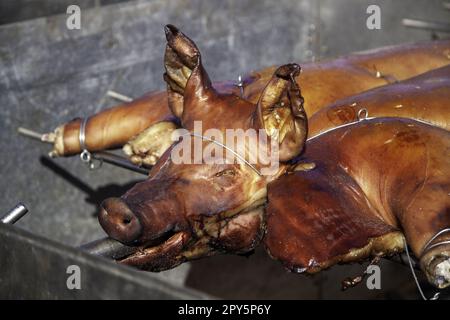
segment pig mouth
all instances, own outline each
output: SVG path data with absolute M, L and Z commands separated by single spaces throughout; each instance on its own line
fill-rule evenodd
M 124 257 L 117 261 L 118 263 L 135 267 L 145 270 L 154 271 L 161 271 L 169 269 L 181 264 L 184 260 L 181 254 L 186 245 L 191 237 L 189 233 L 184 231 L 179 232 L 168 232 L 162 236 L 139 247 L 136 252 Z
M 253 193 L 252 197 L 237 207 L 211 216 L 199 216 L 199 220 L 195 219 L 189 223 L 191 227 L 186 227 L 181 230 L 169 230 L 155 238 L 137 246 L 137 250 L 129 255 L 117 260 L 118 263 L 131 266 L 143 270 L 157 272 L 173 268 L 184 262 L 212 255 L 216 252 L 224 251 L 229 252 L 243 253 L 254 249 L 259 238 L 262 218 L 258 212 L 262 212 L 266 199 L 266 189 L 262 188 Z
M 260 242 L 265 233 L 263 213 L 263 206 L 259 205 L 249 209 L 244 210 L 230 218 L 214 220 L 206 219 L 199 223 L 203 227 L 199 228 L 193 227 L 190 231 L 169 232 L 159 238 L 139 247 L 136 252 L 124 257 L 117 261 L 118 263 L 134 267 L 142 270 L 156 272 L 167 270 L 175 267 L 187 261 L 194 260 L 213 255 L 217 253 L 227 253 L 246 254 L 252 251 Z

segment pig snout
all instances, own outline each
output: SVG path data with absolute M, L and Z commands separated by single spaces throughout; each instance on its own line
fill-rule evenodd
M 98 218 L 101 226 L 110 237 L 126 244 L 129 244 L 137 240 L 142 234 L 142 227 L 141 223 L 135 214 L 131 210 L 125 202 L 119 198 L 110 198 L 102 201 L 100 212 Z

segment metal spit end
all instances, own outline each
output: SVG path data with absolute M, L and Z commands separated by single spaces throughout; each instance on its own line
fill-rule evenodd
M 5 224 L 13 224 L 23 217 L 28 211 L 27 207 L 23 204 L 19 203 L 11 210 L 5 215 L 2 217 L 0 221 Z

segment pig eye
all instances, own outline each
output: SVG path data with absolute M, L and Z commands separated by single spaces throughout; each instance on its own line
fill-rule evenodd
M 224 170 L 219 172 L 214 175 L 215 177 L 228 176 L 234 176 L 236 175 L 236 171 L 233 169 L 226 169 Z

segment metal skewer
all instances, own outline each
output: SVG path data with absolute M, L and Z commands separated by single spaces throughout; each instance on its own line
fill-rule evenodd
M 46 134 L 39 133 L 35 131 L 26 128 L 20 127 L 18 127 L 17 132 L 21 134 L 28 137 L 38 140 L 42 142 L 48 143 L 52 143 L 53 142 L 45 138 Z
M 107 91 L 106 95 L 117 100 L 124 102 L 130 102 L 134 100 L 132 98 L 116 92 L 111 90 L 110 90 L 108 91 Z
M 403 26 L 427 30 L 438 31 L 446 32 L 450 32 L 450 24 L 441 22 L 437 22 L 427 21 L 415 19 L 403 19 L 402 22 Z
M 129 170 L 146 175 L 148 175 L 150 170 L 135 165 L 130 162 L 125 158 L 115 154 L 109 152 L 103 151 L 98 152 L 92 153 L 92 158 L 97 160 Z

